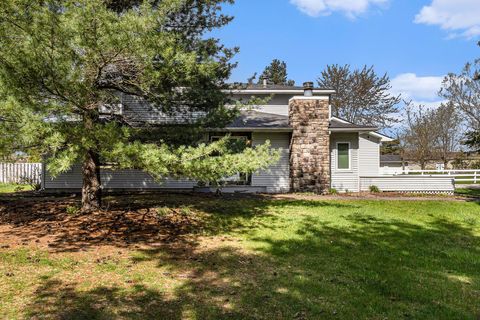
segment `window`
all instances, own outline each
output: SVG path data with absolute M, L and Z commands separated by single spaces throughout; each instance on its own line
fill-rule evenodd
M 343 170 L 347 170 L 350 169 L 350 144 L 348 143 L 337 143 L 337 169 Z

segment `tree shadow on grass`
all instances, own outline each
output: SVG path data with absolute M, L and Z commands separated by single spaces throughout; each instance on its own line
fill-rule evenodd
M 138 254 L 130 258 L 136 265 L 170 270 L 169 275 L 158 271 L 158 277 L 165 281 L 173 279 L 178 283 L 166 293 L 143 279 L 131 287 L 103 286 L 86 289 L 54 279 L 44 279 L 29 309 L 33 318 L 98 319 L 124 318 L 129 319 L 370 319 L 471 319 L 477 317 L 480 306 L 480 240 L 477 234 L 478 223 L 460 224 L 444 219 L 432 219 L 420 225 L 392 219 L 385 220 L 355 211 L 359 206 L 340 202 L 330 202 L 258 199 L 227 199 L 223 201 L 185 197 L 177 200 L 149 198 L 132 205 L 130 211 L 140 214 L 143 210 L 157 206 L 172 208 L 186 208 L 208 213 L 196 226 L 184 229 L 173 225 L 168 228 L 184 230 L 171 238 L 132 241 L 149 245 L 137 250 Z M 278 217 L 270 213 L 286 206 L 311 207 L 340 209 L 345 224 L 328 223 L 317 214 L 301 215 L 295 229 L 287 233 Z M 236 229 L 247 229 L 253 226 L 263 229 L 261 233 L 245 231 L 249 244 L 228 241 L 205 245 L 196 240 L 201 235 L 220 235 Z M 83 243 L 74 237 L 68 247 L 59 242 L 53 249 L 60 252 L 76 249 Z M 111 243 L 117 246 L 128 244 L 126 239 Z M 104 243 L 86 241 L 86 245 L 92 247 Z M 125 205 L 120 201 L 112 206 L 112 210 Z M 140 219 L 133 222 L 138 226 Z M 61 232 L 58 237 L 67 236 Z
M 57 280 L 45 280 L 43 284 L 36 290 L 37 294 L 35 300 L 28 308 L 28 316 L 32 319 L 67 319 L 71 320 L 82 319 L 145 319 L 181 319 L 181 313 L 176 301 L 170 301 L 159 291 L 150 289 L 143 285 L 138 285 L 132 288 L 128 291 L 117 287 L 99 287 L 86 291 L 80 291 L 76 288 L 76 284 L 67 283 Z
M 269 197 L 253 196 L 226 196 L 222 198 L 203 195 L 165 194 L 148 194 L 146 195 L 112 196 L 105 199 L 105 210 L 86 215 L 71 214 L 67 212 L 79 204 L 79 198 L 48 198 L 44 200 L 38 198 L 17 202 L 13 201 L 6 205 L 0 205 L 0 225 L 12 226 L 3 232 L 0 228 L 0 238 L 14 238 L 23 243 L 35 242 L 40 238 L 47 238 L 49 251 L 61 252 L 85 250 L 96 246 L 107 245 L 119 247 L 128 247 L 134 245 L 154 245 L 179 241 L 194 244 L 198 235 L 214 235 L 249 226 L 252 219 L 271 215 L 270 223 L 275 218 L 269 211 L 273 208 L 280 208 L 284 206 L 349 208 L 353 205 L 332 202 L 297 200 L 273 200 Z M 255 226 L 269 228 L 262 220 L 258 220 Z
M 389 318 L 448 319 L 468 319 L 477 317 L 480 311 L 480 238 L 474 234 L 473 229 L 439 218 L 425 227 L 400 221 L 384 221 L 371 216 L 355 214 L 346 218 L 354 225 L 346 228 L 321 223 L 310 217 L 305 218 L 295 237 L 279 240 L 257 237 L 256 242 L 261 245 L 255 255 L 229 249 L 217 249 L 191 253 L 195 258 L 194 268 L 198 276 L 186 286 L 191 293 L 205 292 L 205 288 L 215 288 L 214 283 L 229 283 L 228 288 L 218 290 L 226 293 L 232 289 L 237 292 L 235 308 L 245 314 L 258 314 L 262 318 L 291 319 L 299 315 L 307 319 L 330 318 L 353 319 Z M 160 249 L 144 251 L 149 259 L 158 259 L 159 264 L 165 263 L 165 252 Z M 215 281 L 204 283 L 205 276 L 213 271 L 216 275 Z M 219 293 L 214 289 L 207 294 L 208 299 L 214 299 Z M 177 259 L 172 262 L 175 268 L 185 267 Z
M 255 238 L 254 249 L 249 250 L 231 243 L 203 248 L 160 247 L 139 250 L 141 254 L 130 259 L 140 265 L 154 262 L 158 268 L 168 267 L 172 274 L 167 277 L 180 277 L 181 283 L 167 296 L 155 289 L 147 282 L 138 284 L 131 290 L 101 287 L 79 293 L 57 283 L 53 286 L 47 281 L 31 307 L 33 314 L 42 314 L 43 306 L 47 304 L 54 319 L 58 314 L 70 319 L 97 319 L 112 318 L 143 319 L 356 319 L 472 319 L 478 316 L 480 291 L 480 240 L 473 229 L 444 219 L 436 219 L 422 226 L 395 220 L 383 220 L 368 215 L 353 214 L 345 216 L 351 226 L 343 227 L 321 222 L 313 216 L 304 217 L 297 231 L 288 237 L 278 239 L 267 236 Z

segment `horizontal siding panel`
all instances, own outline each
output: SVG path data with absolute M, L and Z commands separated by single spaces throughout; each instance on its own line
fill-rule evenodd
M 368 191 L 370 186 L 377 186 L 382 191 L 414 192 L 454 192 L 454 183 L 452 178 L 446 177 L 412 176 L 379 176 L 375 177 L 360 177 L 362 191 Z
M 266 187 L 268 192 L 288 192 L 290 188 L 290 166 L 289 151 L 290 137 L 289 133 L 253 133 L 253 146 L 264 144 L 266 140 L 270 141 L 272 147 L 280 151 L 280 158 L 278 162 L 270 167 L 266 170 L 262 170 L 253 174 L 252 177 L 252 186 Z
M 371 136 L 367 134 L 363 134 L 359 136 L 359 172 L 360 176 L 373 176 L 379 174 L 380 160 L 380 143 L 379 139 Z
M 331 177 L 331 188 L 335 189 L 340 192 L 344 192 L 348 191 L 355 192 L 359 192 L 359 182 L 358 178 L 359 174 L 358 162 L 358 133 L 332 133 L 330 140 Z M 337 170 L 337 142 L 350 142 L 351 160 L 351 170 Z
M 108 189 L 188 189 L 193 188 L 196 184 L 196 182 L 188 179 L 177 179 L 167 178 L 158 183 L 149 174 L 139 170 L 101 170 L 101 180 L 103 188 Z M 54 179 L 46 170 L 44 185 L 45 189 L 81 189 L 82 185 L 81 165 L 76 165 L 69 171 L 61 174 Z
M 289 109 L 288 105 L 261 105 L 253 107 L 253 110 L 266 113 L 275 114 L 284 116 L 288 116 L 288 113 Z
M 252 186 L 257 187 L 265 187 L 268 192 L 287 192 L 290 186 L 289 171 L 289 133 L 253 133 L 253 145 L 259 145 L 265 143 L 266 140 L 270 140 L 272 147 L 280 150 L 281 154 L 279 162 L 269 168 L 270 169 L 260 171 L 252 175 Z M 101 180 L 103 188 L 108 189 L 190 189 L 196 186 L 196 182 L 192 180 L 167 178 L 158 183 L 147 173 L 140 170 L 101 170 Z M 82 183 L 81 165 L 77 164 L 71 170 L 60 175 L 53 179 L 47 170 L 45 177 L 44 185 L 45 189 L 81 189 Z

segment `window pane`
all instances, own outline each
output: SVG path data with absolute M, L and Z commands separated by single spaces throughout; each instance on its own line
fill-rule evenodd
M 338 144 L 338 169 L 349 169 L 349 145 L 346 143 L 342 143 Z

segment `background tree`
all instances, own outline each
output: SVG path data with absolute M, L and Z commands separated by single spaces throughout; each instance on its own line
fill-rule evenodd
M 443 81 L 442 87 L 439 94 L 444 98 L 458 110 L 465 118 L 470 129 L 475 131 L 480 129 L 480 81 L 474 80 L 480 69 L 480 59 L 472 63 L 467 63 L 466 65 L 460 74 L 455 74 L 451 73 L 447 75 Z
M 446 169 L 448 162 L 454 158 L 454 152 L 458 151 L 463 134 L 461 129 L 462 123 L 462 118 L 452 103 L 448 103 L 444 104 L 441 104 L 440 107 L 432 112 L 431 127 L 431 134 L 435 139 L 435 153 L 443 162 Z
M 397 138 L 390 142 L 386 142 L 382 143 L 380 148 L 381 150 L 381 154 L 387 154 L 400 155 L 401 151 L 401 143 L 399 139 Z
M 400 134 L 400 138 L 403 142 L 406 158 L 414 160 L 420 164 L 422 170 L 424 170 L 429 159 L 432 159 L 436 144 L 436 138 L 433 134 L 432 130 L 433 122 L 433 110 L 426 110 L 424 106 L 417 106 L 410 102 L 406 102 L 406 106 L 405 111 L 406 115 L 406 119 L 404 123 L 404 127 Z
M 221 127 L 236 115 L 237 110 L 224 107 L 229 98 L 222 91 L 234 65 L 229 62 L 236 50 L 226 48 L 216 40 L 205 36 L 206 31 L 223 26 L 231 19 L 219 14 L 220 5 L 230 0 L 178 0 L 143 2 L 133 8 L 125 1 L 125 8 L 113 10 L 105 0 L 48 1 L 4 0 L 0 9 L 0 115 L 2 125 L 8 132 L 7 137 L 2 137 L 3 144 L 12 150 L 16 148 L 11 134 L 15 128 L 26 128 L 15 135 L 17 144 L 34 146 L 47 156 L 47 169 L 54 174 L 64 172 L 78 162 L 82 163 L 83 184 L 82 191 L 82 211 L 88 212 L 99 208 L 101 203 L 100 165 L 102 161 L 114 164 L 116 168 L 141 168 L 159 179 L 166 176 L 183 176 L 209 182 L 232 172 L 251 172 L 275 162 L 279 155 L 270 149 L 268 144 L 236 153 L 227 148 L 228 138 L 209 144 L 194 141 L 183 146 L 167 144 L 164 139 L 145 140 L 141 124 L 135 123 L 124 113 L 113 112 L 124 96 L 133 96 L 148 102 L 149 107 L 168 116 L 181 113 L 186 115 L 182 128 Z M 169 128 L 168 122 L 159 127 Z M 189 117 L 194 112 L 198 117 Z
M 480 58 L 471 63 L 467 63 L 460 74 L 451 73 L 445 77 L 439 94 L 443 97 L 462 115 L 465 120 L 466 126 L 466 131 L 464 144 L 474 151 L 480 151 Z M 477 44 L 480 46 L 480 42 Z
M 331 102 L 333 115 L 358 124 L 373 125 L 384 128 L 390 127 L 396 120 L 395 114 L 398 112 L 398 105 L 401 100 L 400 96 L 395 96 L 390 93 L 391 86 L 388 75 L 378 76 L 372 67 L 365 66 L 361 69 L 356 69 L 352 71 L 349 65 L 328 65 L 321 75 L 318 79 L 318 85 L 323 88 L 328 88 L 336 90 L 336 94 L 332 96 Z
M 287 66 L 286 62 L 276 59 L 274 59 L 269 66 L 266 67 L 259 78 L 258 83 L 262 83 L 264 79 L 268 79 L 269 84 L 281 85 L 292 86 L 296 85 L 294 80 L 287 80 L 288 76 L 287 70 Z

